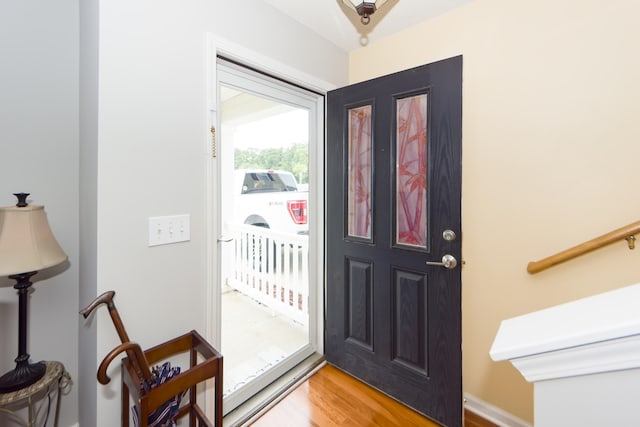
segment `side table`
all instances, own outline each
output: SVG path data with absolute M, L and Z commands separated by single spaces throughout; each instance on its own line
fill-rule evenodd
M 59 410 L 62 392 L 70 386 L 71 380 L 62 363 L 54 361 L 46 361 L 46 371 L 44 376 L 37 382 L 20 390 L 8 393 L 0 393 L 0 425 L 5 425 L 1 420 L 8 419 L 19 425 L 27 427 L 35 427 L 40 421 L 43 427 L 49 426 L 49 420 L 53 421 L 54 427 L 58 425 Z M 27 412 L 26 419 L 23 413 Z

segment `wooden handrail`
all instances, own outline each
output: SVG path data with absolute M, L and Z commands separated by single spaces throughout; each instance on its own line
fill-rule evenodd
M 640 221 L 638 221 L 615 230 L 571 248 L 558 253 L 538 261 L 530 262 L 527 267 L 527 273 L 534 274 L 551 267 L 584 254 L 622 239 L 627 239 L 630 249 L 634 249 L 634 243 L 635 239 L 634 235 L 640 233 Z

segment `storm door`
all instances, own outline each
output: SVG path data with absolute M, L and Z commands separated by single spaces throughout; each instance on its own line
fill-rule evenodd
M 217 164 L 219 173 L 214 182 L 220 196 L 219 213 L 216 218 L 221 233 L 217 240 L 219 251 L 218 276 L 220 305 L 216 320 L 220 322 L 221 351 L 224 356 L 224 409 L 226 413 L 241 404 L 311 355 L 318 352 L 316 280 L 310 280 L 317 272 L 315 197 L 315 148 L 318 144 L 318 121 L 321 96 L 232 63 L 219 59 L 217 66 L 217 87 L 220 109 L 217 136 Z
M 461 339 L 461 139 L 462 57 L 456 57 L 336 90 L 328 93 L 327 174 L 327 213 L 326 353 L 328 361 L 444 425 L 458 427 L 462 423 Z

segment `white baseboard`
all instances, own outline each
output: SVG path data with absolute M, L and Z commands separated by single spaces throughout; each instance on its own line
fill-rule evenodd
M 464 396 L 464 405 L 466 409 L 501 427 L 532 427 L 532 425 L 519 418 L 483 401 L 472 395 L 465 393 Z

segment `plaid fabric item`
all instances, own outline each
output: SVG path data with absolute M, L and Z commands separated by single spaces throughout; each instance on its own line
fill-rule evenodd
M 181 400 L 185 393 L 181 393 L 163 404 L 158 409 L 148 416 L 148 427 L 172 427 L 176 426 L 174 419 L 179 411 Z M 143 384 L 143 388 L 148 391 L 162 384 L 180 373 L 180 367 L 171 367 L 170 362 L 166 362 L 160 366 L 155 366 L 152 370 L 152 378 L 150 384 Z M 140 426 L 140 417 L 137 405 L 133 405 L 133 420 L 136 427 Z

